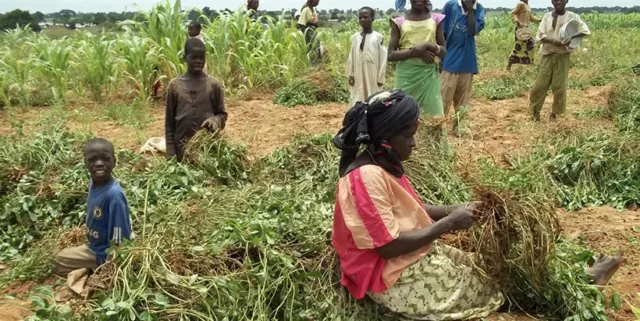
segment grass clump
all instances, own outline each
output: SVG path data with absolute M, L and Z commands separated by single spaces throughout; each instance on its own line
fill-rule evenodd
M 326 69 L 317 69 L 305 77 L 297 78 L 278 90 L 274 97 L 274 103 L 280 105 L 291 107 L 298 105 L 306 105 L 310 106 L 328 102 L 343 103 L 348 102 L 350 95 L 348 86 L 343 76 Z
M 609 98 L 609 111 L 611 117 L 621 131 L 638 131 L 640 127 L 640 91 L 637 90 L 640 88 L 640 80 L 637 78 L 624 78 L 626 79 L 615 84 Z
M 520 73 L 515 73 L 500 77 L 477 81 L 473 88 L 474 96 L 483 97 L 490 100 L 503 100 L 516 98 L 524 95 L 533 83 L 535 74 L 529 68 L 527 71 Z

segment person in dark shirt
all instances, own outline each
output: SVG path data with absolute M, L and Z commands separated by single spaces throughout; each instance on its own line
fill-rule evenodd
M 93 269 L 103 264 L 107 259 L 106 251 L 112 240 L 116 245 L 122 243 L 126 239 L 132 239 L 133 233 L 131 227 L 130 214 L 127 200 L 123 190 L 117 180 L 112 177 L 112 171 L 116 164 L 113 145 L 107 140 L 100 138 L 96 138 L 87 142 L 84 149 L 85 163 L 91 177 L 89 188 L 86 223 L 86 232 L 88 240 L 88 245 L 64 249 L 53 258 L 53 272 L 61 276 L 65 276 L 75 270 L 84 268 Z
M 224 129 L 227 117 L 224 106 L 224 91 L 222 85 L 215 79 L 207 75 L 203 70 L 205 63 L 205 47 L 201 40 L 194 38 L 188 40 L 185 45 L 184 56 L 187 66 L 187 72 L 169 82 L 167 90 L 165 127 L 166 150 L 168 158 L 176 157 L 178 161 L 182 160 L 184 148 L 188 141 L 202 128 L 215 132 L 219 130 Z
M 252 22 L 256 22 L 258 18 L 259 0 L 248 0 L 247 5 L 247 11 Z

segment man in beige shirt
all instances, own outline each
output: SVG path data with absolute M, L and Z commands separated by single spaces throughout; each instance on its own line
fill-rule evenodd
M 566 98 L 568 79 L 568 75 L 570 64 L 570 49 L 567 47 L 571 40 L 590 35 L 589 27 L 581 20 L 578 14 L 564 10 L 569 0 L 551 0 L 555 10 L 546 14 L 542 20 L 537 33 L 537 40 L 542 43 L 541 48 L 542 60 L 535 84 L 530 94 L 530 107 L 535 121 L 540 121 L 540 113 L 546 97 L 547 92 L 551 87 L 554 97 L 550 119 L 553 120 L 559 115 L 563 114 L 566 109 Z M 564 42 L 559 39 L 559 33 L 562 26 L 571 20 L 575 20 L 579 24 L 578 33 L 572 36 L 572 38 Z

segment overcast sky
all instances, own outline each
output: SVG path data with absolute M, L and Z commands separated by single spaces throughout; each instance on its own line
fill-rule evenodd
M 0 12 L 6 12 L 17 8 L 33 12 L 38 11 L 46 13 L 55 12 L 65 9 L 83 12 L 124 11 L 125 9 L 132 11 L 138 8 L 149 9 L 158 0 L 57 0 L 0 0 Z M 358 8 L 366 5 L 376 8 L 387 9 L 394 6 L 395 0 L 320 0 L 320 9 L 329 9 L 336 8 L 343 9 Z M 183 8 L 208 6 L 213 9 L 237 8 L 245 3 L 245 0 L 183 0 Z M 619 6 L 628 7 L 640 4 L 639 0 L 610 0 L 606 1 L 588 0 L 570 0 L 569 6 L 579 7 L 600 6 Z M 260 0 L 260 9 L 270 10 L 286 8 L 299 8 L 305 0 Z M 510 7 L 516 4 L 518 0 L 480 0 L 485 7 Z M 530 0 L 530 6 L 535 7 L 547 7 L 551 5 L 551 0 Z M 433 0 L 434 5 L 437 9 L 442 7 L 446 0 Z

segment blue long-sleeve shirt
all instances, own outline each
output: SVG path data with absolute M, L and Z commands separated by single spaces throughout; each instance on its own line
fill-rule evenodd
M 445 16 L 443 23 L 447 52 L 443 60 L 443 69 L 448 72 L 453 73 L 467 73 L 478 74 L 478 68 L 476 52 L 475 37 L 478 33 L 484 29 L 485 23 L 485 14 L 483 6 L 476 1 L 474 14 L 475 24 L 475 30 L 471 31 L 468 28 L 468 15 L 463 9 L 461 0 L 450 0 L 445 5 L 442 12 Z
M 86 226 L 89 249 L 96 255 L 96 263 L 98 266 L 102 264 L 106 261 L 107 256 L 106 252 L 112 240 L 118 245 L 125 239 L 131 239 L 132 235 L 129 207 L 123 190 L 118 182 L 114 178 L 111 181 L 100 187 L 93 189 L 93 182 L 90 183 L 87 210 Z

